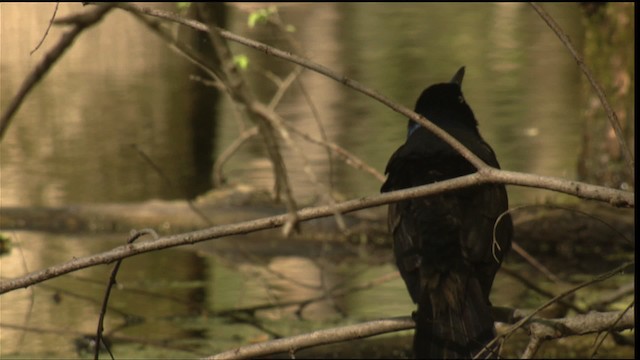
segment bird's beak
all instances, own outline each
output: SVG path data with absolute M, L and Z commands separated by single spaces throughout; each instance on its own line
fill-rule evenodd
M 461 87 L 465 71 L 465 67 L 463 65 L 456 73 L 453 77 L 450 82 L 453 83 L 457 84 Z

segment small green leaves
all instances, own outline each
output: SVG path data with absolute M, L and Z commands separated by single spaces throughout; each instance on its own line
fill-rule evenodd
M 186 12 L 190 7 L 191 6 L 191 2 L 177 2 L 176 5 L 177 10 L 182 13 Z
M 245 71 L 248 67 L 249 63 L 249 59 L 246 55 L 242 54 L 237 54 L 239 55 L 234 55 L 233 60 L 234 64 L 240 69 Z
M 254 11 L 249 14 L 248 19 L 248 24 L 249 28 L 253 28 L 259 23 L 266 23 L 269 16 L 277 12 L 277 9 L 274 7 L 270 7 L 266 8 L 262 8 Z

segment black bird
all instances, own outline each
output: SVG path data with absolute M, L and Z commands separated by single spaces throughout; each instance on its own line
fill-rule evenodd
M 508 199 L 504 185 L 488 184 L 465 188 L 431 196 L 389 204 L 388 225 L 394 239 L 393 244 L 396 263 L 417 310 L 413 315 L 416 323 L 414 338 L 414 354 L 416 358 L 472 358 L 482 350 L 482 357 L 496 357 L 496 348 L 485 347 L 495 335 L 495 330 L 489 295 L 495 275 L 506 253 L 510 249 L 513 229 L 511 217 L 505 212 L 508 208 Z M 380 191 L 385 192 L 442 181 L 476 172 L 476 168 L 459 154 L 449 145 L 416 122 L 409 119 L 407 141 L 395 151 L 386 167 L 387 179 Z M 492 148 L 479 135 L 477 122 L 460 89 L 465 70 L 463 66 L 454 76 L 451 82 L 432 85 L 422 92 L 416 103 L 415 111 L 449 133 L 490 166 L 500 168 Z

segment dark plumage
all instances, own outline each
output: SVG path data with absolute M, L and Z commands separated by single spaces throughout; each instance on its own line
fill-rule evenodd
M 414 315 L 415 323 L 414 350 L 416 358 L 471 358 L 487 344 L 495 335 L 489 295 L 495 275 L 506 252 L 511 248 L 512 222 L 508 213 L 501 218 L 495 233 L 497 244 L 493 242 L 495 221 L 509 208 L 505 186 L 491 184 L 466 188 L 426 197 L 389 204 L 388 225 L 392 234 L 396 263 L 413 301 L 419 305 Z M 407 141 L 392 155 L 386 168 L 387 179 L 380 191 L 385 192 L 441 181 L 473 173 L 477 170 L 449 145 L 417 123 L 409 120 Z M 422 92 L 416 104 L 415 111 L 449 133 L 490 166 L 500 168 L 494 152 L 478 133 L 476 117 L 462 96 L 461 85 L 464 72 L 463 66 L 449 83 L 434 84 Z

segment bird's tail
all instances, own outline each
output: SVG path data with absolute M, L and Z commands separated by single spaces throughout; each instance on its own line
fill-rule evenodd
M 479 354 L 478 358 L 497 358 L 497 347 L 487 345 L 495 336 L 495 329 L 491 312 L 491 307 L 481 290 L 477 279 L 470 277 L 464 283 L 455 275 L 450 274 L 448 278 L 441 282 L 439 288 L 426 291 L 418 305 L 418 309 L 414 316 L 416 327 L 414 338 L 414 354 L 416 358 L 472 358 Z

